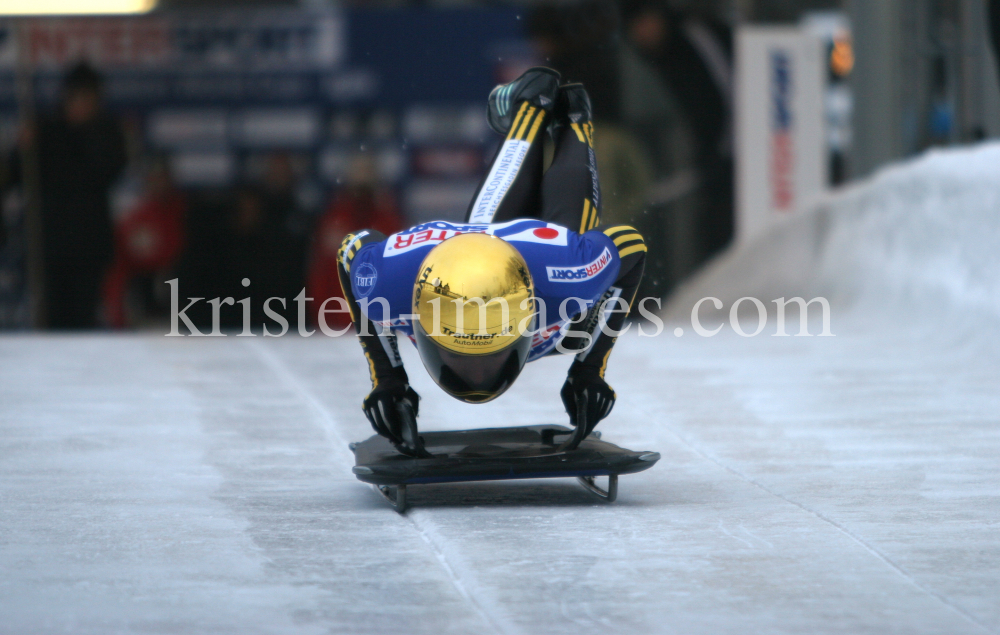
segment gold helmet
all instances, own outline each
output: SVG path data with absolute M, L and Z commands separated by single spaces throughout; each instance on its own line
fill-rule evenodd
M 435 382 L 450 395 L 468 403 L 482 403 L 496 398 L 510 386 L 525 364 L 530 349 L 535 305 L 532 280 L 525 260 L 513 246 L 498 237 L 476 233 L 455 236 L 434 247 L 427 255 L 420 266 L 413 293 L 414 335 L 422 361 Z

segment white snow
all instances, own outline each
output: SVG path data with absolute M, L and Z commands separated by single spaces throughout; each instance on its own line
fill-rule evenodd
M 851 188 L 741 252 L 727 255 L 680 293 L 665 313 L 672 319 L 658 338 L 623 336 L 611 360 L 607 377 L 620 396 L 615 411 L 601 426 L 607 440 L 664 455 L 653 470 L 621 478 L 618 503 L 603 505 L 570 480 L 439 485 L 410 488 L 413 510 L 400 517 L 351 474 L 348 444 L 372 433 L 359 408 L 369 380 L 356 343 L 349 338 L 167 338 L 157 334 L 125 336 L 6 336 L 0 339 L 0 633 L 892 633 L 1000 633 L 1000 359 L 995 342 L 999 317 L 1000 145 L 930 155 Z M 460 405 L 434 388 L 409 346 L 404 357 L 418 393 L 424 430 L 563 421 L 558 395 L 567 359 L 549 358 L 530 365 L 515 388 L 488 406 Z M 740 338 L 727 325 L 712 339 L 694 335 L 688 317 L 693 302 L 710 294 L 724 301 L 725 312 L 703 306 L 706 327 L 720 324 L 737 298 L 756 295 L 773 311 L 775 297 L 830 298 L 833 337 L 773 337 L 773 320 L 758 337 Z M 740 322 L 753 331 L 752 304 Z

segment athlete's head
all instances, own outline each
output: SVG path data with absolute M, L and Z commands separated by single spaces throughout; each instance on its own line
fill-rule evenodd
M 465 402 L 480 403 L 494 399 L 510 387 L 525 364 L 530 348 L 535 308 L 532 280 L 525 260 L 515 248 L 499 238 L 484 234 L 462 234 L 446 240 L 432 249 L 421 263 L 413 292 L 414 336 L 423 363 L 436 383 L 449 394 Z

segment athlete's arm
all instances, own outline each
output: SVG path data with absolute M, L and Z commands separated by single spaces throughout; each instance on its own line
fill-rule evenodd
M 363 410 L 377 433 L 390 439 L 395 443 L 402 443 L 401 431 L 402 427 L 397 408 L 401 403 L 408 403 L 416 415 L 419 405 L 419 395 L 409 386 L 408 378 L 400 357 L 396 338 L 387 327 L 383 328 L 370 320 L 362 310 L 353 292 L 350 273 L 353 260 L 362 247 L 369 244 L 385 242 L 386 236 L 374 230 L 367 230 L 346 236 L 338 253 L 338 273 L 342 289 L 369 368 L 372 385 L 372 390 L 363 402 Z
M 567 379 L 561 391 L 561 396 L 572 423 L 577 429 L 572 447 L 584 439 L 603 418 L 607 417 L 615 403 L 616 395 L 604 379 L 607 363 L 616 340 L 616 333 L 620 331 L 630 310 L 642 278 L 647 248 L 641 235 L 631 226 L 597 227 L 593 232 L 601 232 L 614 243 L 620 262 L 618 276 L 602 297 L 584 317 L 571 328 L 566 337 L 576 342 L 581 349 L 569 369 Z M 602 315 L 607 317 L 602 328 Z

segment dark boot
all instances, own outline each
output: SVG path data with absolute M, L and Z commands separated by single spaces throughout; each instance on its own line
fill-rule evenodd
M 558 92 L 560 75 L 557 71 L 543 67 L 535 67 L 528 70 L 519 77 L 510 83 L 496 86 L 489 94 L 487 116 L 489 125 L 497 134 L 506 135 L 509 131 L 517 112 L 517 104 L 522 101 L 526 101 L 531 105 L 550 112 L 555 105 Z
M 552 137 L 556 138 L 559 131 L 566 125 L 577 124 L 585 129 L 587 124 L 592 121 L 592 112 L 590 99 L 583 85 L 579 83 L 572 83 L 560 86 L 555 107 L 552 112 L 552 118 L 549 129 Z

